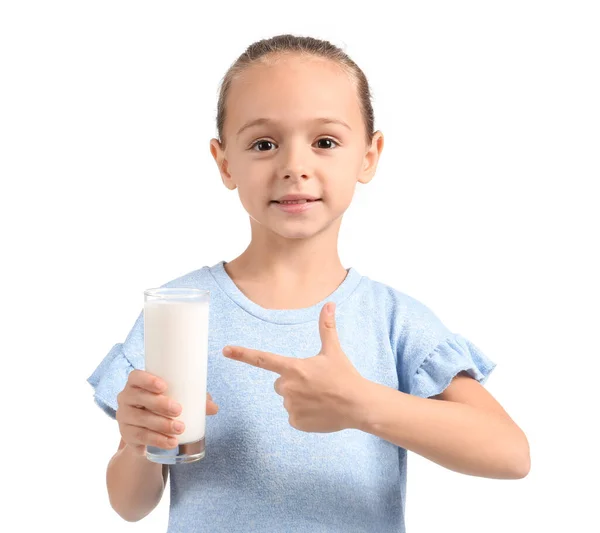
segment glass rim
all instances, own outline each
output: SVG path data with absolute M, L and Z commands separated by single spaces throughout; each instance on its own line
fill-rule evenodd
M 162 298 L 170 296 L 175 296 L 179 298 L 194 298 L 202 296 L 210 296 L 210 290 L 193 288 L 170 288 L 160 287 L 158 288 L 152 288 L 144 290 L 144 296 L 156 298 Z

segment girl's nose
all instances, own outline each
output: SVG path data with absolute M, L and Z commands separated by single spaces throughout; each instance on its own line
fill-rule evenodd
M 304 141 L 300 142 L 292 143 L 285 148 L 281 150 L 280 155 L 281 153 L 282 166 L 280 170 L 280 175 L 286 179 L 295 178 L 307 178 L 309 173 L 306 164 L 306 162 L 310 155 L 307 151 L 311 149 L 306 146 Z

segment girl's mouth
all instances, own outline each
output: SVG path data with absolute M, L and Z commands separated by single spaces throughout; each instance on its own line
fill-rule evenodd
M 318 199 L 316 200 L 304 200 L 288 201 L 282 202 L 272 201 L 271 204 L 279 210 L 288 213 L 301 213 L 310 210 L 319 204 L 322 203 L 322 199 Z
M 297 204 L 310 202 L 317 201 L 321 201 L 321 199 L 312 200 L 306 199 L 302 199 L 304 200 L 289 200 L 280 202 L 276 201 L 272 201 L 275 203 L 286 204 Z

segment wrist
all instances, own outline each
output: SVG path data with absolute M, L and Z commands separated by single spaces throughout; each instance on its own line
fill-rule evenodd
M 363 377 L 353 389 L 352 396 L 353 405 L 351 411 L 351 428 L 363 431 L 368 432 L 373 420 L 373 411 L 378 384 Z
M 120 450 L 120 454 L 134 461 L 139 463 L 148 462 L 146 455 L 146 447 L 140 447 L 132 445 L 126 443 L 124 447 Z

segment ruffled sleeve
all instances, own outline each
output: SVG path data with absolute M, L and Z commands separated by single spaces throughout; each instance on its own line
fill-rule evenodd
M 439 394 L 445 390 L 456 375 L 462 371 L 466 371 L 471 377 L 484 384 L 496 365 L 479 349 L 471 342 L 460 334 L 452 334 L 441 342 L 423 359 L 410 380 L 410 394 L 426 398 Z
M 143 314 L 142 310 L 124 343 L 115 344 L 87 380 L 94 390 L 94 399 L 96 403 L 109 417 L 116 419 L 117 401 L 117 396 L 124 388 L 130 373 L 134 368 L 144 370 L 144 347 Z

